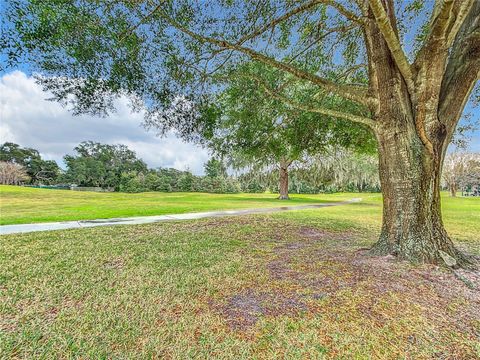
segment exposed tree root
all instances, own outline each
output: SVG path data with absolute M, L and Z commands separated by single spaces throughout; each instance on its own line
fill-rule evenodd
M 402 242 L 398 241 L 393 244 L 386 240 L 387 236 L 381 236 L 379 240 L 373 246 L 370 250 L 370 254 L 380 256 L 392 255 L 399 259 L 409 261 L 413 263 L 428 263 L 455 269 L 461 268 L 471 270 L 478 270 L 478 262 L 472 257 L 459 251 L 448 236 L 443 236 L 440 241 L 439 238 L 426 240 L 425 238 L 418 238 L 416 242 L 411 239 L 401 239 Z

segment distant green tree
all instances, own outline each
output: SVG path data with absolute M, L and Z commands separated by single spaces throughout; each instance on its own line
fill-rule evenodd
M 120 185 L 122 174 L 131 172 L 142 173 L 147 173 L 147 167 L 145 163 L 136 157 L 136 154 L 125 145 L 110 145 L 89 141 L 80 143 L 75 149 L 76 155 L 66 155 L 64 158 L 67 168 L 64 179 L 69 182 L 75 183 L 82 186 L 89 186 L 112 187 L 118 189 Z
M 3 161 L 20 165 L 25 168 L 25 170 L 29 178 L 30 183 L 34 184 L 38 183 L 49 184 L 55 183 L 60 173 L 60 169 L 56 162 L 52 160 L 43 160 L 37 150 L 32 148 L 24 148 L 17 144 L 10 142 L 4 142 L 0 147 L 0 161 Z
M 148 191 L 158 191 L 161 189 L 162 183 L 161 179 L 156 172 L 151 170 L 145 177 L 145 186 Z
M 177 185 L 180 191 L 189 192 L 193 190 L 194 180 L 194 176 L 188 171 L 187 171 L 179 177 Z
M 227 177 L 227 171 L 225 166 L 223 162 L 220 160 L 216 158 L 212 157 L 205 163 L 204 167 L 205 175 L 212 178 L 218 177 L 225 178 Z
M 157 173 L 161 182 L 161 191 L 179 191 L 178 184 L 180 178 L 185 172 L 178 170 L 174 168 L 158 168 Z
M 326 155 L 313 157 L 310 161 L 307 169 L 302 169 L 299 174 L 301 179 L 305 180 L 315 186 L 322 184 L 327 184 L 332 190 L 336 189 L 344 191 L 354 191 L 358 192 L 369 191 L 380 191 L 380 180 L 378 174 L 378 160 L 375 156 L 368 154 L 360 154 L 340 148 L 333 148 Z
M 171 183 L 171 179 L 168 177 L 164 175 L 160 175 L 159 178 L 159 183 L 157 189 L 159 191 L 166 192 L 170 192 L 174 191 L 172 186 Z
M 134 193 L 143 192 L 148 190 L 145 183 L 145 177 L 142 173 L 138 173 L 134 171 L 126 172 L 121 174 L 119 185 L 119 190 L 123 192 Z
M 0 147 L 0 161 L 10 162 L 18 164 L 24 166 L 31 161 L 36 158 L 40 158 L 39 152 L 37 150 L 30 148 L 23 148 L 19 145 L 11 142 L 4 142 Z

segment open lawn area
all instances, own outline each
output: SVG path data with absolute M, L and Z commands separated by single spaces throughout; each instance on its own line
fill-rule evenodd
M 449 270 L 428 265 L 416 266 L 387 257 L 371 257 L 365 249 L 372 245 L 378 235 L 381 217 L 381 198 L 379 194 L 362 194 L 363 202 L 336 207 L 269 214 L 144 225 L 108 227 L 2 236 L 0 240 L 0 358 L 182 359 L 189 358 L 252 359 L 338 359 L 480 359 L 480 289 L 470 289 Z M 111 216 L 138 215 L 132 208 L 127 214 L 116 206 L 128 202 L 148 215 L 148 204 L 157 205 L 156 211 L 174 212 L 221 208 L 279 205 L 270 195 L 141 194 L 98 194 L 33 190 L 31 194 L 53 194 L 47 202 L 33 195 L 27 214 L 28 196 L 20 197 L 17 204 L 2 188 L 2 222 L 20 222 L 31 216 L 37 221 L 71 216 L 75 206 L 96 210 L 91 198 L 101 199 L 97 215 L 104 216 L 108 204 L 114 205 Z M 446 227 L 460 248 L 476 256 L 480 255 L 480 199 L 445 197 L 443 207 Z M 360 196 L 356 193 L 327 196 L 294 196 L 299 201 L 315 202 Z
M 105 193 L 42 189 L 0 185 L 0 225 L 77 220 L 88 220 L 100 218 L 107 218 L 174 214 L 220 210 L 278 207 L 281 204 L 295 205 L 318 204 L 323 202 L 340 201 L 355 197 L 355 194 L 343 193 L 324 195 L 293 195 L 291 200 L 286 203 L 278 202 L 276 194 L 225 194 L 189 193 L 184 192 L 176 193 L 149 192 L 143 193 Z

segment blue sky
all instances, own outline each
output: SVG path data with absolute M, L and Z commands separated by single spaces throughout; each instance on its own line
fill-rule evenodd
M 480 152 L 480 128 L 477 128 L 476 130 L 470 133 L 468 137 L 470 138 L 470 140 L 468 150 L 474 152 Z M 474 107 L 471 101 L 466 105 L 464 112 L 464 114 L 470 113 L 472 117 L 472 121 L 476 121 L 477 123 L 477 127 L 480 127 L 480 106 L 478 106 Z

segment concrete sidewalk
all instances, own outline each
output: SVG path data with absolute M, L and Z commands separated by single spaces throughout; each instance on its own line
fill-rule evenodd
M 195 219 L 245 215 L 260 213 L 268 213 L 293 210 L 311 209 L 341 205 L 358 202 L 362 200 L 361 198 L 354 198 L 346 201 L 308 205 L 274 207 L 276 208 L 261 208 L 238 210 L 233 210 L 206 212 L 189 213 L 165 215 L 137 217 L 88 220 L 72 221 L 44 223 L 29 224 L 7 225 L 0 226 L 0 235 L 56 230 L 102 226 L 143 224 L 167 221 L 192 220 Z

